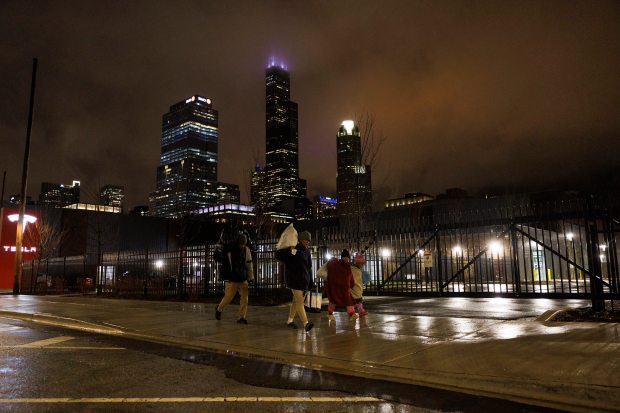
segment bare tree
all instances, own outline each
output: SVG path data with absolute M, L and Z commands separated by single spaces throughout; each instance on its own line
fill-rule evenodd
M 364 112 L 361 114 L 356 116 L 356 123 L 360 129 L 361 149 L 361 160 L 364 165 L 369 165 L 372 169 L 376 166 L 381 149 L 387 138 L 382 132 L 376 130 L 375 115 L 369 112 Z
M 41 273 L 41 266 L 47 264 L 49 259 L 57 255 L 60 247 L 66 236 L 66 231 L 62 228 L 58 219 L 54 219 L 51 214 L 42 210 L 39 213 L 39 219 L 32 225 L 27 226 L 25 231 L 24 238 L 28 240 L 31 245 L 36 245 L 36 251 L 35 255 L 37 262 L 36 272 L 32 275 L 35 276 Z M 36 278 L 31 281 L 31 290 L 36 289 Z M 44 281 L 46 288 L 48 284 L 48 275 L 46 270 Z
M 255 165 L 261 165 L 261 158 L 258 149 L 255 149 L 253 155 L 253 167 L 248 174 L 249 179 L 246 183 L 250 187 L 247 193 L 249 194 L 250 202 L 254 208 L 255 218 L 254 220 L 256 239 L 264 239 L 274 237 L 274 226 L 270 216 L 266 214 L 266 210 L 264 192 L 266 186 L 265 177 L 264 175 L 258 179 L 257 185 L 258 183 L 257 191 L 258 195 L 256 199 L 252 200 L 251 197 L 252 189 L 251 191 L 253 173 L 255 172 Z
M 387 138 L 382 132 L 377 130 L 376 119 L 373 113 L 366 111 L 355 116 L 355 122 L 358 127 L 360 132 L 361 164 L 369 168 L 373 177 L 377 176 L 373 173 L 376 171 L 380 154 L 383 146 Z M 354 231 L 356 235 L 355 246 L 358 251 L 365 251 L 374 240 L 362 235 L 362 229 L 365 228 L 364 232 L 375 233 L 374 228 L 374 223 L 372 219 L 372 211 L 369 215 L 360 210 L 362 202 L 358 197 L 357 203 L 358 211 L 355 222 L 349 222 L 344 225 L 349 229 Z M 353 224 L 354 228 L 350 228 Z

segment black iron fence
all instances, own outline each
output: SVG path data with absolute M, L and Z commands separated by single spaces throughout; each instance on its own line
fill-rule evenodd
M 365 268 L 371 275 L 364 294 L 419 295 L 491 295 L 539 297 L 591 297 L 595 306 L 604 305 L 603 299 L 619 299 L 618 245 L 616 241 L 620 226 L 616 209 L 597 205 L 589 200 L 577 199 L 572 201 L 481 209 L 434 211 L 426 216 L 421 209 L 405 219 L 381 225 L 383 229 L 364 232 L 347 233 L 335 228 L 322 227 L 315 231 L 313 243 L 314 271 L 332 256 L 337 256 L 343 248 L 364 253 L 366 258 Z M 95 291 L 101 294 L 124 295 L 158 298 L 198 299 L 223 295 L 223 284 L 218 278 L 217 264 L 213 260 L 213 245 L 196 245 L 173 251 L 122 251 L 105 253 L 100 256 L 65 257 L 25 263 L 22 279 L 22 292 Z M 288 299 L 282 269 L 274 258 L 275 240 L 256 240 L 255 272 L 256 279 L 250 290 L 253 299 L 267 303 L 277 303 Z

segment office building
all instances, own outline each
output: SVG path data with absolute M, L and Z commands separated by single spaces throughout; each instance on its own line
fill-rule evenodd
M 263 211 L 263 201 L 267 198 L 260 195 L 264 193 L 265 172 L 263 167 L 259 164 L 257 164 L 251 174 L 250 179 L 250 204 L 254 206 L 258 210 Z
M 277 215 L 281 213 L 289 214 L 298 219 L 307 218 L 309 201 L 306 197 L 306 181 L 299 178 L 298 123 L 298 104 L 290 100 L 290 76 L 284 65 L 272 61 L 266 71 L 266 151 L 262 197 L 266 210 Z
M 113 207 L 118 209 L 123 210 L 124 193 L 124 189 L 122 186 L 114 185 L 106 185 L 100 188 L 99 199 L 99 204 L 105 206 Z
M 342 222 L 349 221 L 358 224 L 356 228 L 360 229 L 360 224 L 370 216 L 372 203 L 371 174 L 370 165 L 364 165 L 362 157 L 362 145 L 359 127 L 352 121 L 347 120 L 342 123 L 337 134 L 337 178 L 336 182 L 338 203 L 338 215 Z
M 338 201 L 335 197 L 323 196 L 322 195 L 314 197 L 314 211 L 313 215 L 314 219 L 320 219 L 333 218 L 337 216 L 337 209 Z
M 39 203 L 48 206 L 55 208 L 61 208 L 73 204 L 80 203 L 80 181 L 74 180 L 72 184 L 68 185 L 56 183 L 44 182 L 41 185 L 41 191 L 39 197 Z
M 222 184 L 217 181 L 218 151 L 219 132 L 218 127 L 218 111 L 214 109 L 211 99 L 195 95 L 171 106 L 169 112 L 163 115 L 160 165 L 157 167 L 156 190 L 151 193 L 149 210 L 152 215 L 166 217 L 178 217 L 185 216 L 200 208 L 218 203 L 220 198 L 224 198 L 227 202 L 234 198 L 234 192 L 238 203 L 238 186 L 231 184 Z M 237 186 L 236 192 L 232 186 Z
M 217 182 L 216 189 L 218 197 L 216 204 L 238 204 L 240 201 L 240 193 L 239 186 L 235 184 L 230 184 L 221 182 Z

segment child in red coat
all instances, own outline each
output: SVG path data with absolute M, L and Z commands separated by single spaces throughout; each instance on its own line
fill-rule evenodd
M 355 303 L 350 291 L 354 286 L 354 281 L 350 264 L 350 255 L 347 249 L 342 251 L 340 259 L 334 258 L 330 259 L 326 265 L 327 273 L 327 278 L 324 290 L 324 295 L 329 299 L 328 310 L 328 316 L 329 320 L 335 320 L 333 313 L 336 306 L 345 307 L 348 314 L 352 319 L 358 318 L 354 308 Z

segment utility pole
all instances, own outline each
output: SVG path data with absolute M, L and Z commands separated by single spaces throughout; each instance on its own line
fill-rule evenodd
M 1 238 L 3 222 L 4 214 L 3 215 L 4 203 L 4 195 L 5 189 L 6 173 L 6 169 L 3 173 L 3 177 L 2 186 L 0 197 L 0 238 Z
M 21 276 L 23 263 L 22 262 L 22 248 L 23 224 L 25 212 L 28 171 L 29 154 L 33 116 L 36 79 L 37 66 L 38 60 L 34 57 L 33 64 L 29 111 L 27 128 L 26 141 L 24 156 L 22 176 L 22 182 L 20 194 L 19 217 L 17 224 L 16 237 L 16 245 L 15 266 L 13 290 L 13 295 L 19 295 L 19 283 Z

